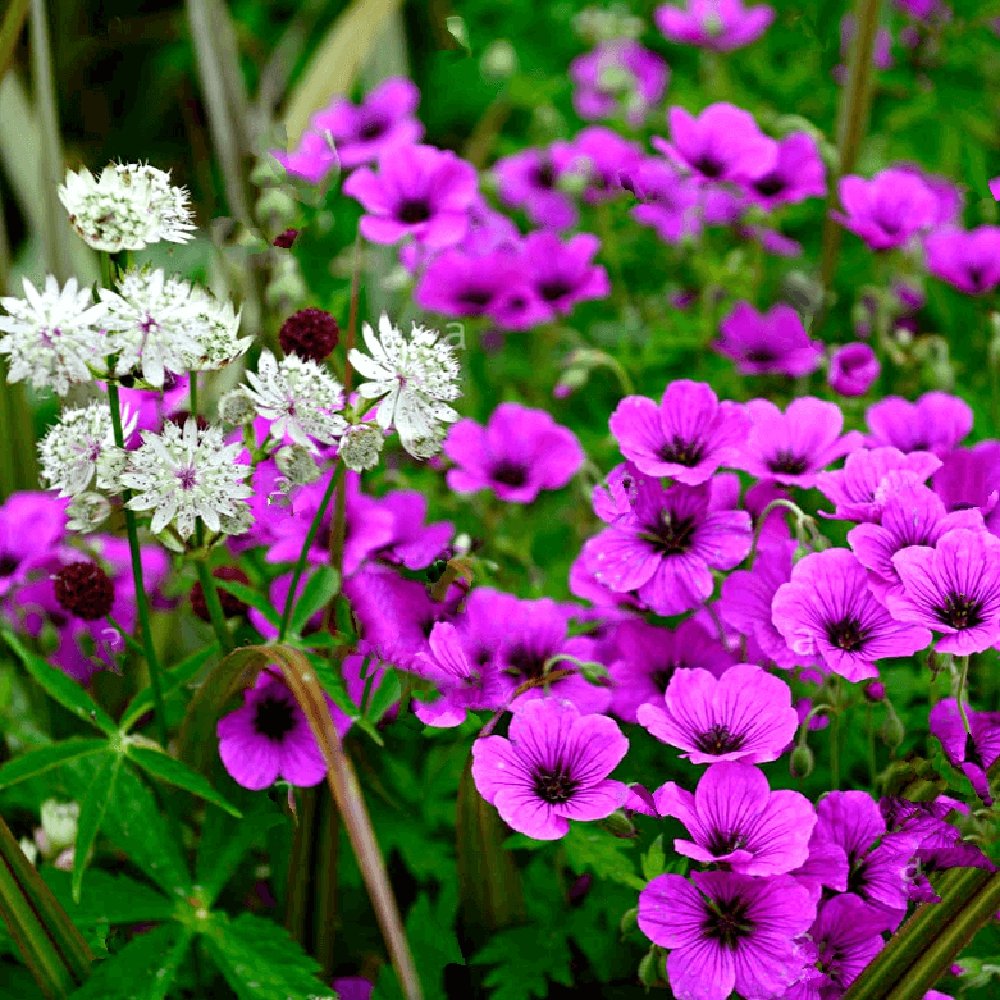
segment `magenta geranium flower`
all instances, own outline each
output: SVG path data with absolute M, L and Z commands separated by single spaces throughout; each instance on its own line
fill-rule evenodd
M 559 839 L 569 831 L 569 820 L 587 821 L 605 818 L 625 803 L 629 786 L 607 778 L 626 754 L 629 743 L 612 720 L 602 715 L 581 715 L 572 703 L 551 699 L 530 701 L 513 714 L 506 739 L 497 735 L 480 738 L 473 743 L 472 773 L 478 791 L 514 830 L 538 840 Z
M 777 164 L 777 143 L 762 133 L 751 113 L 727 103 L 718 103 L 708 106 L 697 118 L 679 106 L 669 108 L 668 115 L 671 137 L 670 142 L 654 136 L 652 145 L 672 161 L 710 182 L 726 181 L 738 184 L 749 184 L 769 173 Z
M 648 109 L 660 100 L 666 88 L 670 69 L 660 56 L 631 39 L 615 39 L 601 43 L 591 52 L 575 58 L 569 66 L 569 74 L 575 85 L 573 101 L 577 113 L 584 119 L 610 118 L 620 113 L 633 126 L 641 125 L 645 119 Z
M 919 451 L 904 453 L 891 446 L 871 449 L 859 449 L 848 456 L 842 470 L 820 473 L 816 478 L 816 486 L 836 507 L 831 516 L 840 519 L 859 521 L 879 521 L 885 502 L 892 493 L 907 485 L 923 485 L 941 465 L 940 459 L 930 452 Z
M 666 783 L 653 794 L 658 814 L 676 818 L 687 828 L 692 840 L 674 839 L 676 852 L 705 864 L 725 864 L 731 870 L 745 875 L 770 876 L 785 874 L 799 867 L 808 858 L 808 845 L 816 819 L 815 809 L 805 795 L 792 791 L 771 791 L 764 773 L 752 765 L 738 762 L 724 762 L 711 765 L 702 776 L 693 795 L 673 782 Z
M 66 500 L 44 491 L 24 491 L 11 494 L 0 506 L 0 598 L 27 580 L 32 571 L 38 568 L 52 555 L 53 551 L 62 540 L 66 530 Z
M 591 263 L 601 245 L 597 237 L 587 233 L 577 233 L 564 243 L 555 234 L 547 231 L 538 231 L 528 235 L 522 243 L 521 260 L 526 268 L 532 290 L 548 312 L 546 318 L 568 314 L 578 302 L 605 297 L 610 293 L 610 284 L 606 270 L 602 266 Z
M 503 501 L 529 504 L 543 490 L 559 489 L 566 486 L 582 465 L 585 456 L 574 434 L 569 429 L 557 424 L 548 413 L 513 403 L 502 403 L 495 409 L 485 427 L 469 419 L 462 420 L 452 426 L 443 447 L 444 452 L 456 466 L 447 473 L 449 488 L 460 494 L 468 494 L 489 488 Z
M 993 291 L 1000 282 L 1000 226 L 981 226 L 972 230 L 947 229 L 932 233 L 925 241 L 927 267 L 930 272 L 959 290 L 971 295 L 982 295 Z
M 848 533 L 848 542 L 860 562 L 870 572 L 869 581 L 876 595 L 882 600 L 889 589 L 902 585 L 891 559 L 895 554 L 912 546 L 934 546 L 944 533 L 960 528 L 985 531 L 982 514 L 977 509 L 947 512 L 943 502 L 932 490 L 920 485 L 906 485 L 895 491 L 887 498 L 881 511 L 880 523 L 860 524 Z
M 454 532 L 454 527 L 449 521 L 426 523 L 427 511 L 427 499 L 416 490 L 395 490 L 376 501 L 377 506 L 390 512 L 393 518 L 391 538 L 375 550 L 375 556 L 380 560 L 412 570 L 423 569 L 439 558 L 443 556 Z
M 988 772 L 1000 757 L 1000 712 L 978 712 L 966 707 L 971 735 L 966 732 L 956 700 L 950 697 L 939 702 L 932 708 L 929 718 L 930 731 L 938 740 L 949 762 L 968 778 L 974 790 L 987 806 L 992 805 Z
M 903 623 L 890 615 L 871 591 L 865 569 L 852 553 L 843 549 L 830 549 L 804 557 L 793 569 L 790 581 L 777 589 L 772 606 L 772 620 L 792 650 L 807 655 L 819 655 L 831 671 L 853 681 L 877 676 L 876 661 L 885 658 L 909 656 L 929 645 L 931 638 L 928 628 Z
M 838 348 L 831 355 L 828 376 L 828 383 L 835 393 L 846 397 L 864 396 L 877 380 L 881 372 L 881 365 L 871 346 L 861 342 L 854 342 Z
M 288 173 L 298 176 L 313 184 L 318 184 L 331 173 L 339 168 L 341 164 L 340 156 L 329 135 L 319 131 L 307 130 L 302 135 L 297 148 L 288 152 L 273 149 L 272 154 Z
M 772 169 L 749 183 L 746 188 L 749 198 L 768 209 L 773 209 L 781 205 L 798 203 L 810 197 L 823 197 L 826 193 L 825 167 L 815 139 L 806 132 L 793 132 L 777 142 L 777 160 Z
M 783 413 L 774 403 L 764 399 L 754 399 L 745 404 L 752 423 L 746 446 L 740 454 L 737 466 L 760 479 L 770 479 L 779 483 L 807 488 L 815 485 L 821 472 L 833 462 L 854 450 L 861 442 L 861 435 L 853 431 L 842 435 L 843 416 L 837 404 L 810 397 L 800 397 L 792 401 Z
M 982 651 L 1000 641 L 1000 540 L 991 534 L 962 528 L 941 535 L 934 548 L 914 545 L 893 555 L 892 562 L 903 588 L 890 593 L 886 598 L 889 611 L 900 621 L 911 622 L 943 634 L 936 644 L 939 651 L 963 655 Z
M 711 596 L 714 586 L 711 569 L 732 569 L 744 559 L 751 546 L 751 519 L 745 511 L 711 510 L 709 484 L 693 487 L 678 484 L 665 489 L 658 482 L 644 477 L 636 482 L 630 508 L 595 539 L 588 553 L 588 563 L 598 581 L 617 592 L 633 592 L 652 609 L 666 616 L 692 610 Z
M 679 380 L 668 384 L 659 405 L 643 396 L 629 396 L 622 400 L 610 418 L 610 428 L 624 456 L 649 475 L 670 478 L 688 485 L 697 485 L 711 478 L 720 466 L 731 464 L 749 431 L 750 422 L 741 405 L 727 401 L 721 403 L 709 385 L 687 380 Z
M 781 996 L 800 978 L 807 956 L 797 941 L 814 921 L 816 907 L 805 890 L 787 875 L 762 880 L 728 871 L 694 872 L 689 881 L 678 875 L 666 874 L 653 879 L 639 894 L 638 926 L 650 940 L 668 950 L 667 975 L 673 995 L 684 1000 L 726 1000 L 734 990 L 742 997 L 764 998 Z
M 320 784 L 326 773 L 326 764 L 303 712 L 280 676 L 265 670 L 259 674 L 253 687 L 244 692 L 244 706 L 218 720 L 217 729 L 220 756 L 230 776 L 243 787 L 258 790 L 268 787 L 280 778 L 295 786 L 304 787 Z M 340 736 L 348 729 L 351 721 L 327 700 Z
M 435 255 L 429 262 L 421 275 L 413 297 L 421 308 L 451 316 L 483 317 L 494 312 L 508 294 L 512 284 L 519 283 L 524 279 L 524 271 L 513 254 L 502 250 L 493 251 L 485 254 L 470 254 L 461 248 L 451 247 Z
M 686 620 L 673 631 L 634 619 L 621 622 L 614 631 L 614 657 L 608 669 L 612 684 L 612 711 L 625 722 L 636 723 L 638 706 L 646 703 L 661 704 L 670 679 L 678 669 L 701 667 L 718 676 L 737 662 L 735 656 L 724 647 L 718 638 L 693 619 Z
M 452 152 L 423 145 L 415 145 L 393 150 L 380 158 L 377 171 L 366 167 L 358 169 L 348 178 L 343 187 L 344 193 L 357 199 L 367 211 L 360 223 L 362 235 L 373 243 L 392 244 L 410 236 L 433 250 L 459 243 L 469 227 L 469 212 L 476 200 L 478 179 L 475 169 Z
M 559 171 L 549 150 L 527 149 L 498 159 L 492 168 L 501 202 L 510 207 L 523 209 L 531 222 L 539 226 L 560 230 L 574 226 L 578 213 L 571 197 L 558 187 Z
M 653 228 L 662 241 L 675 245 L 688 237 L 695 237 L 701 232 L 704 214 L 705 191 L 700 182 L 684 173 L 678 166 L 664 159 L 650 157 L 644 159 L 628 177 L 622 178 L 622 183 L 640 202 L 631 209 L 631 215 L 639 223 Z
M 598 203 L 618 197 L 622 192 L 621 178 L 629 176 L 637 169 L 644 156 L 642 146 L 625 139 L 613 130 L 599 126 L 590 126 L 577 133 L 571 141 L 555 141 L 551 148 L 551 155 L 560 175 L 571 179 L 572 184 L 582 185 L 582 198 L 589 203 Z
M 917 234 L 932 227 L 937 221 L 939 204 L 935 194 L 917 173 L 891 167 L 868 180 L 858 176 L 848 176 L 841 179 L 838 185 L 838 192 L 845 211 L 832 213 L 832 217 L 860 237 L 875 251 L 904 246 Z
M 954 511 L 975 508 L 981 512 L 988 529 L 994 534 L 1000 534 L 1000 441 L 988 440 L 979 443 L 971 448 L 956 449 L 945 456 L 942 467 L 936 472 L 932 480 L 932 488 L 941 498 L 949 511 Z
M 358 106 L 343 98 L 337 98 L 325 109 L 317 113 L 312 120 L 312 129 L 328 134 L 333 141 L 343 166 L 349 168 L 376 161 L 386 152 L 417 143 L 423 135 L 423 126 L 414 116 L 420 97 L 419 90 L 412 81 L 398 76 L 384 80 L 368 93 Z
M 973 425 L 973 412 L 966 402 L 958 397 L 941 392 L 928 392 L 912 402 L 893 396 L 887 397 L 869 407 L 866 414 L 870 446 L 893 446 L 904 452 L 919 451 L 930 451 L 942 458 L 958 446 L 971 430 Z
M 747 45 L 758 39 L 767 29 L 773 20 L 775 10 L 765 5 L 745 7 L 742 0 L 687 0 L 684 8 L 671 5 L 664 5 L 656 9 L 654 16 L 657 27 L 671 41 L 727 52 Z
M 779 759 L 798 728 L 798 715 L 792 706 L 790 689 L 785 682 L 754 665 L 739 664 L 729 668 L 720 678 L 701 668 L 677 670 L 670 679 L 662 704 L 643 704 L 637 711 L 637 721 L 662 742 L 679 748 L 695 764 L 725 761 L 763 762 Z
M 763 315 L 746 302 L 738 302 L 720 324 L 720 337 L 713 345 L 717 352 L 734 360 L 741 375 L 775 374 L 797 377 L 812 374 L 822 362 L 823 346 L 821 342 L 810 340 L 798 314 L 791 306 L 780 303 Z

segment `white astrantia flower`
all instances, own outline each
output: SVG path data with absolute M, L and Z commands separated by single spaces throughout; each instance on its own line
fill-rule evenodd
M 459 385 L 460 369 L 452 346 L 442 341 L 437 332 L 414 324 L 408 338 L 392 325 L 385 313 L 381 315 L 377 337 L 369 324 L 363 326 L 363 335 L 370 357 L 353 348 L 349 356 L 350 363 L 367 381 L 358 386 L 360 397 L 367 399 L 382 399 L 376 413 L 376 422 L 384 429 L 395 428 L 405 449 L 417 458 L 429 457 L 439 451 L 445 432 L 444 425 L 458 420 L 458 413 L 446 403 L 462 395 Z
M 88 382 L 105 371 L 108 342 L 101 323 L 106 308 L 103 303 L 94 304 L 89 288 L 81 290 L 76 279 L 72 277 L 61 289 L 56 277 L 48 275 L 43 289 L 37 290 L 27 278 L 23 280 L 24 298 L 2 297 L 0 303 L 8 315 L 0 315 L 0 354 L 9 355 L 8 381 L 15 382 L 28 379 L 35 388 L 52 390 L 60 395 L 66 394 L 71 384 Z
M 338 455 L 348 469 L 359 472 L 376 468 L 384 444 L 385 433 L 379 426 L 369 423 L 348 426 L 338 445 Z
M 59 187 L 59 197 L 79 235 L 94 249 L 110 252 L 142 249 L 161 240 L 178 243 L 191 239 L 194 227 L 187 189 L 170 184 L 170 174 L 145 164 L 109 164 L 96 179 L 86 167 L 76 172 L 68 172 L 65 183 Z
M 120 492 L 119 476 L 124 466 L 124 451 L 116 447 L 110 413 L 107 404 L 94 402 L 86 406 L 63 411 L 58 422 L 50 428 L 38 446 L 42 479 L 62 497 L 74 497 L 84 492 L 95 482 L 98 489 L 113 493 Z M 126 439 L 135 429 L 138 416 L 125 409 L 122 415 L 123 433 Z
M 163 386 L 165 373 L 217 369 L 245 353 L 253 339 L 238 337 L 240 315 L 229 302 L 219 302 L 203 289 L 177 277 L 168 277 L 161 269 L 151 270 L 131 270 L 121 277 L 115 290 L 101 289 L 100 295 L 107 308 L 106 322 L 112 347 L 118 355 L 116 373 L 125 374 L 139 367 L 145 380 L 156 387 Z
M 167 422 L 160 434 L 143 431 L 141 448 L 129 454 L 127 468 L 121 476 L 121 484 L 136 493 L 127 505 L 135 511 L 152 511 L 151 531 L 158 535 L 170 525 L 183 540 L 188 538 L 195 532 L 196 520 L 199 516 L 210 531 L 231 533 L 229 526 L 249 524 L 247 505 L 242 502 L 253 494 L 245 481 L 251 470 L 249 466 L 237 463 L 236 459 L 243 447 L 240 443 L 226 444 L 221 429 L 214 426 L 199 430 L 195 419 L 189 417 L 183 427 Z
M 68 517 L 67 526 L 70 530 L 86 534 L 94 531 L 104 523 L 110 515 L 111 507 L 109 500 L 102 494 L 88 491 L 75 496 L 68 505 L 66 511 Z
M 315 442 L 329 444 L 342 434 L 347 425 L 341 413 L 344 403 L 342 387 L 326 370 L 314 361 L 290 354 L 279 362 L 269 350 L 260 355 L 257 373 L 248 372 L 246 377 L 250 386 L 244 390 L 255 405 L 260 416 L 271 422 L 270 435 L 279 442 L 286 436 L 296 443 L 315 450 Z

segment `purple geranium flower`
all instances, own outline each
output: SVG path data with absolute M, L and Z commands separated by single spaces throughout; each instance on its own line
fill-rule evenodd
M 893 492 L 884 503 L 879 524 L 860 524 L 848 533 L 848 542 L 861 563 L 870 573 L 869 581 L 878 598 L 884 599 L 886 591 L 902 585 L 892 561 L 895 554 L 912 546 L 934 546 L 944 533 L 960 528 L 985 530 L 981 513 L 974 509 L 947 513 L 942 501 L 932 490 L 920 485 L 906 485 Z
M 610 428 L 624 456 L 649 475 L 670 478 L 688 485 L 697 485 L 711 478 L 719 466 L 731 464 L 749 431 L 750 422 L 739 403 L 721 402 L 708 384 L 679 379 L 668 385 L 659 405 L 643 396 L 629 396 L 622 400 L 610 418 Z
M 869 431 L 869 446 L 893 446 L 904 452 L 930 451 L 943 458 L 961 443 L 973 427 L 973 414 L 971 408 L 961 398 L 941 392 L 927 392 L 913 403 L 892 395 L 870 406 L 865 416 Z
M 666 615 L 681 614 L 696 607 L 710 597 L 714 588 L 711 569 L 732 569 L 745 558 L 751 546 L 751 520 L 745 511 L 711 510 L 709 484 L 693 487 L 678 484 L 665 489 L 656 481 L 644 477 L 636 482 L 629 510 L 598 536 L 589 554 L 589 564 L 598 580 L 617 592 L 636 591 L 639 598 L 658 613 Z
M 337 98 L 325 109 L 317 113 L 312 120 L 313 129 L 329 135 L 332 139 L 343 166 L 349 168 L 379 160 L 384 153 L 417 143 L 423 135 L 423 126 L 414 116 L 420 97 L 419 90 L 412 81 L 399 77 L 392 77 L 380 83 L 357 105 L 343 98 Z
M 798 716 L 791 703 L 790 689 L 785 682 L 754 665 L 739 664 L 729 668 L 720 678 L 701 668 L 677 670 L 669 681 L 662 705 L 644 704 L 637 711 L 637 721 L 662 742 L 681 748 L 683 756 L 697 764 L 724 761 L 742 761 L 754 763 L 776 760 L 786 749 L 798 726 Z
M 528 235 L 522 243 L 521 259 L 527 269 L 532 290 L 547 310 L 547 319 L 557 315 L 567 315 L 579 301 L 606 297 L 610 292 L 610 285 L 606 269 L 592 262 L 600 246 L 598 238 L 590 233 L 577 233 L 564 243 L 555 234 L 547 231 L 538 231 Z
M 957 449 L 945 456 L 943 464 L 932 480 L 932 488 L 941 498 L 949 511 L 977 508 L 982 514 L 987 527 L 993 534 L 1000 534 L 1000 442 L 988 439 L 968 449 Z
M 930 452 L 919 451 L 904 453 L 891 446 L 871 449 L 859 449 L 848 456 L 842 470 L 820 473 L 816 478 L 816 487 L 836 506 L 832 518 L 859 521 L 879 521 L 886 499 L 905 485 L 922 485 L 941 465 L 940 459 Z
M 44 562 L 61 541 L 66 530 L 66 509 L 68 501 L 48 492 L 38 491 L 25 491 L 11 494 L 0 506 L 0 598 L 25 581 L 33 570 Z
M 669 78 L 669 68 L 660 56 L 631 39 L 614 39 L 600 44 L 592 51 L 573 60 L 569 68 L 570 77 L 576 85 L 573 96 L 574 108 L 583 119 L 596 119 L 612 117 L 621 112 L 630 125 L 638 126 L 643 123 L 649 108 L 661 100 Z
M 968 778 L 976 793 L 987 806 L 993 805 L 989 785 L 988 771 L 1000 757 L 1000 712 L 979 712 L 966 708 L 971 735 L 966 732 L 956 699 L 950 698 L 938 702 L 930 712 L 929 721 L 930 731 L 940 742 L 945 755 L 951 764 Z
M 682 172 L 680 168 L 665 159 L 649 157 L 644 159 L 631 174 L 621 179 L 623 184 L 640 202 L 630 210 L 632 217 L 641 224 L 653 227 L 660 239 L 669 244 L 676 244 L 689 237 L 694 238 L 702 231 L 704 190 L 700 182 Z
M 720 337 L 713 346 L 717 352 L 731 358 L 735 362 L 740 373 L 746 375 L 773 374 L 799 377 L 813 373 L 821 363 L 823 355 L 822 342 L 810 340 L 798 314 L 791 306 L 780 303 L 762 315 L 748 303 L 740 301 L 720 323 Z
M 802 397 L 793 400 L 783 413 L 774 403 L 764 399 L 754 399 L 745 404 L 752 421 L 746 447 L 740 455 L 738 467 L 761 479 L 771 479 L 783 484 L 807 488 L 815 485 L 821 472 L 832 463 L 850 452 L 860 444 L 861 435 L 854 431 L 842 436 L 843 416 L 837 404 L 810 397 Z
M 219 754 L 230 776 L 243 787 L 255 790 L 266 788 L 280 777 L 292 785 L 303 787 L 319 784 L 326 773 L 326 764 L 303 712 L 280 677 L 265 669 L 258 676 L 253 688 L 244 692 L 244 705 L 218 721 Z M 339 735 L 346 731 L 351 721 L 327 700 Z
M 451 247 L 437 254 L 430 260 L 420 276 L 413 298 L 421 308 L 450 316 L 475 317 L 490 315 L 498 308 L 509 293 L 512 284 L 520 283 L 524 277 L 524 271 L 513 254 L 502 249 L 482 254 L 471 254 L 461 248 Z
M 558 187 L 559 171 L 549 150 L 528 149 L 497 160 L 493 167 L 499 198 L 508 207 L 523 209 L 532 223 L 539 226 L 560 230 L 573 226 L 577 218 L 577 210 L 570 196 Z
M 485 427 L 469 419 L 464 419 L 453 425 L 444 444 L 444 453 L 457 465 L 447 473 L 448 486 L 457 493 L 468 494 L 484 489 L 490 489 L 505 502 L 529 503 L 536 499 L 540 491 L 563 488 L 569 482 L 582 465 L 585 456 L 574 434 L 569 429 L 557 424 L 548 413 L 511 402 L 501 404 L 495 409 Z
M 671 41 L 727 52 L 747 45 L 758 39 L 768 28 L 774 17 L 774 9 L 765 5 L 745 7 L 742 0 L 686 0 L 686 10 L 669 4 L 656 8 L 654 16 L 657 27 Z
M 838 192 L 846 213 L 834 212 L 831 216 L 863 239 L 874 251 L 904 246 L 917 234 L 933 226 L 937 221 L 938 199 L 922 178 L 913 172 L 891 167 L 868 180 L 858 176 L 846 176 L 839 181 Z
M 865 570 L 853 553 L 843 549 L 830 549 L 804 557 L 793 569 L 790 581 L 777 590 L 772 606 L 773 622 L 793 651 L 809 655 L 820 655 L 831 671 L 853 681 L 877 676 L 875 661 L 884 658 L 909 656 L 930 644 L 931 636 L 927 628 L 900 623 L 889 614 L 871 591 Z
M 454 532 L 454 526 L 449 522 L 439 522 L 425 523 L 427 514 L 427 500 L 420 492 L 412 490 L 394 490 L 375 502 L 378 506 L 389 511 L 393 517 L 392 536 L 374 552 L 378 559 L 396 565 L 401 565 L 411 570 L 424 569 L 444 554 Z
M 959 290 L 971 295 L 982 295 L 993 291 L 1000 282 L 1000 226 L 981 226 L 969 231 L 954 229 L 943 230 L 932 233 L 925 242 L 928 271 Z
M 473 743 L 472 773 L 478 791 L 513 829 L 537 840 L 556 840 L 568 833 L 570 819 L 585 821 L 605 818 L 625 803 L 629 787 L 607 777 L 627 753 L 628 742 L 612 719 L 599 715 L 581 715 L 572 703 L 551 699 L 530 701 L 513 714 L 507 740 L 497 735 L 480 738 Z
M 816 819 L 815 809 L 805 795 L 792 791 L 771 791 L 764 773 L 752 765 L 736 762 L 724 762 L 711 765 L 703 775 L 693 795 L 673 782 L 666 783 L 653 794 L 658 814 L 677 818 L 687 829 L 693 840 L 674 839 L 674 846 L 678 853 L 705 864 L 726 864 L 730 870 L 746 875 L 769 876 L 785 874 L 800 866 L 808 858 L 808 844 Z
M 749 183 L 746 188 L 749 198 L 768 209 L 772 209 L 780 205 L 798 203 L 810 197 L 823 197 L 826 193 L 825 167 L 815 139 L 806 132 L 794 132 L 777 141 L 777 159 L 772 169 Z
M 377 172 L 365 167 L 354 172 L 343 185 L 344 193 L 359 200 L 367 212 L 360 221 L 362 236 L 375 243 L 394 244 L 409 235 L 433 250 L 459 243 L 469 227 L 469 212 L 476 200 L 478 179 L 475 168 L 452 152 L 423 145 L 416 145 L 393 150 L 380 158 Z
M 759 998 L 780 996 L 801 977 L 807 955 L 796 941 L 812 924 L 816 909 L 807 892 L 789 876 L 759 879 L 731 872 L 693 872 L 692 882 L 671 873 L 654 878 L 639 894 L 638 926 L 651 941 L 670 950 L 666 968 L 673 995 L 684 1000 L 726 1000 L 735 989 L 740 996 Z
M 671 137 L 670 142 L 654 136 L 652 145 L 671 160 L 709 182 L 727 181 L 738 184 L 749 184 L 769 173 L 777 164 L 777 143 L 762 133 L 752 115 L 747 111 L 724 102 L 708 106 L 697 118 L 678 105 L 669 109 L 668 115 Z
M 881 372 L 881 365 L 871 346 L 860 342 L 854 342 L 838 348 L 831 355 L 828 376 L 828 383 L 835 393 L 846 397 L 864 396 L 877 380 Z
M 552 157 L 561 177 L 571 178 L 574 183 L 583 185 L 582 196 L 589 203 L 599 203 L 620 196 L 622 189 L 620 179 L 631 175 L 642 161 L 644 154 L 641 146 L 622 137 L 615 131 L 599 126 L 591 126 L 582 130 L 570 141 L 556 141 L 551 148 Z
M 620 623 L 614 631 L 614 659 L 610 662 L 609 674 L 613 684 L 611 710 L 625 722 L 636 723 L 638 706 L 646 703 L 661 704 L 670 680 L 678 669 L 701 667 L 720 677 L 736 660 L 735 656 L 726 649 L 719 640 L 693 619 L 686 620 L 673 631 L 648 624 L 644 621 L 631 619 Z
M 991 534 L 962 528 L 941 535 L 935 547 L 913 546 L 893 555 L 893 565 L 901 580 L 902 588 L 889 594 L 886 599 L 889 610 L 900 621 L 911 622 L 944 634 L 937 644 L 937 650 L 962 656 L 982 651 L 1000 641 L 1000 540 Z
M 332 172 L 338 169 L 341 163 L 339 155 L 328 134 L 319 131 L 307 130 L 302 134 L 298 147 L 290 152 L 275 150 L 271 153 L 288 173 L 302 178 L 312 184 L 318 184 Z

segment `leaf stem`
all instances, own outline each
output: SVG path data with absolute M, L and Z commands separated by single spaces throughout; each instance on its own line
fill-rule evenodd
M 971 737 L 971 729 L 967 713 L 965 702 L 967 690 L 969 666 L 970 657 L 967 655 L 959 658 L 960 662 L 960 669 L 958 687 L 956 696 L 959 712 L 963 725 L 965 733 Z

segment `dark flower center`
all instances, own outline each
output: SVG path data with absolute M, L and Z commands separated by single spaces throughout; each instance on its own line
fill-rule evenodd
M 427 221 L 431 215 L 430 209 L 426 200 L 422 198 L 405 199 L 398 207 L 397 216 L 402 223 L 409 225 L 414 225 Z
M 548 190 L 555 186 L 556 176 L 554 168 L 552 164 L 547 162 L 537 164 L 532 173 L 532 180 L 537 187 Z
M 580 784 L 570 773 L 565 765 L 559 764 L 555 768 L 549 769 L 540 767 L 535 770 L 532 777 L 534 793 L 544 801 L 551 804 L 561 804 L 569 801 Z
M 8 555 L 0 556 L 0 577 L 5 577 L 13 575 L 19 565 L 19 561 L 12 556 Z
M 714 855 L 724 855 L 743 848 L 745 844 L 745 839 L 742 834 L 737 831 L 726 831 L 715 829 L 711 833 L 706 844 L 707 849 Z
M 358 135 L 360 139 L 370 141 L 380 137 L 387 131 L 388 123 L 380 118 L 376 117 L 366 121 L 359 130 Z
M 694 467 L 701 461 L 704 451 L 703 443 L 696 441 L 685 441 L 675 434 L 670 441 L 663 444 L 657 452 L 659 458 L 664 461 L 673 463 L 687 467 Z
M 493 291 L 485 288 L 469 287 L 460 291 L 456 298 L 457 302 L 471 312 L 481 314 L 493 299 Z
M 650 528 L 645 536 L 655 550 L 662 555 L 681 555 L 690 549 L 697 526 L 694 516 L 676 517 L 669 511 L 661 511 L 660 520 Z
M 253 724 L 255 732 L 273 742 L 280 743 L 295 727 L 294 707 L 289 699 L 271 696 L 267 696 L 256 702 Z
M 827 639 L 835 647 L 848 652 L 857 652 L 863 647 L 868 637 L 868 630 L 859 623 L 856 619 L 848 617 L 837 622 L 828 623 L 826 627 Z
M 735 950 L 740 940 L 750 936 L 754 929 L 754 924 L 749 918 L 749 903 L 737 897 L 736 898 L 710 901 L 702 926 L 702 930 L 708 938 L 718 941 L 724 947 Z
M 654 670 L 650 675 L 650 681 L 660 693 L 665 693 L 670 680 L 675 672 L 675 665 Z
M 721 724 L 717 723 L 708 730 L 698 733 L 695 738 L 695 746 L 702 753 L 717 755 L 730 753 L 740 750 L 744 743 L 744 735 L 731 733 L 726 727 Z
M 768 469 L 773 472 L 791 475 L 799 475 L 805 472 L 808 467 L 807 459 L 788 450 L 779 450 L 767 463 Z
M 504 460 L 497 464 L 492 471 L 491 477 L 495 482 L 512 487 L 521 487 L 527 482 L 528 478 L 527 470 L 518 463 Z
M 753 184 L 754 189 L 763 196 L 768 197 L 776 195 L 782 191 L 787 187 L 787 183 L 785 179 L 778 174 L 772 173 L 764 176 Z
M 507 671 L 527 679 L 536 679 L 542 677 L 545 664 L 548 658 L 544 652 L 530 649 L 522 645 L 517 645 L 507 654 Z
M 949 594 L 943 606 L 934 609 L 935 615 L 942 623 L 959 630 L 974 628 L 983 623 L 982 602 L 965 596 L 961 594 Z
M 746 352 L 744 356 L 747 361 L 758 364 L 773 363 L 777 357 L 773 351 L 767 348 L 760 347 L 752 349 Z
M 980 290 L 984 287 L 985 281 L 985 277 L 984 270 L 978 266 L 969 266 L 966 271 L 969 282 L 973 288 Z
M 724 164 L 711 154 L 705 153 L 698 157 L 692 164 L 696 170 L 709 179 L 716 179 L 721 176 L 724 170 Z
M 573 285 L 565 280 L 560 278 L 555 278 L 548 281 L 543 281 L 538 287 L 538 292 L 543 299 L 548 302 L 552 302 L 561 299 L 573 290 Z

